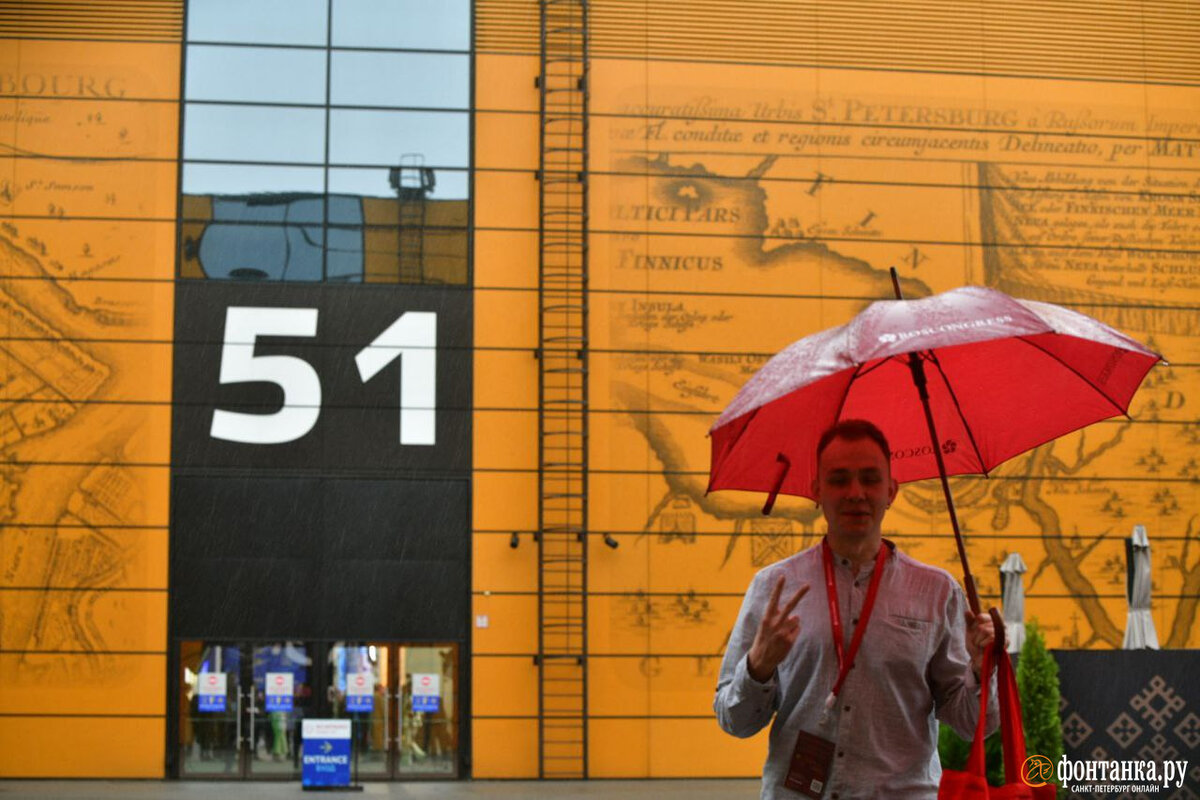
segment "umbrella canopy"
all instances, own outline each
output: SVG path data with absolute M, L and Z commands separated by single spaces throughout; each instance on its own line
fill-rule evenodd
M 1126 413 L 1130 400 L 1146 373 L 1162 357 L 1129 337 L 1081 313 L 1046 303 L 1014 299 L 997 290 L 966 286 L 924 299 L 876 301 L 847 324 L 804 338 L 778 353 L 751 378 L 713 425 L 709 490 L 740 489 L 813 497 L 817 441 L 824 429 L 840 419 L 863 418 L 875 423 L 890 440 L 893 477 L 902 482 L 938 476 L 939 469 L 909 353 L 917 353 L 927 376 L 929 404 L 947 474 L 985 473 L 1011 457 L 1094 422 Z
M 1127 595 L 1128 607 L 1127 624 L 1122 649 L 1159 649 L 1159 644 L 1151 612 L 1151 568 L 1148 537 L 1144 526 L 1136 525 L 1130 538 L 1126 540 L 1127 564 Z
M 1019 553 L 1013 552 L 1008 555 L 1000 568 L 1002 587 L 1002 602 L 1004 626 L 1007 630 L 1007 653 L 1019 653 L 1025 641 L 1025 592 L 1023 582 L 1023 575 L 1028 569 Z

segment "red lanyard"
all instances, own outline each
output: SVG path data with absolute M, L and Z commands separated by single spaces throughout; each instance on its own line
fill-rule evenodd
M 888 552 L 888 545 L 882 542 L 875 560 L 875 567 L 860 616 L 853 635 L 848 654 L 843 653 L 843 630 L 838 603 L 832 550 L 827 540 L 822 540 L 822 546 L 827 598 L 831 625 L 839 667 L 838 677 L 826 702 L 827 709 L 831 707 L 853 665 L 874 605 Z

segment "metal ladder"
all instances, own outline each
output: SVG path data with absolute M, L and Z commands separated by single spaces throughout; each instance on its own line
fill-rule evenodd
M 539 223 L 539 629 L 539 777 L 546 779 L 587 778 L 587 620 L 586 597 L 587 541 L 587 90 L 587 0 L 541 0 L 541 69 L 536 84 L 540 94 Z
M 398 196 L 397 243 L 397 268 L 399 283 L 423 283 L 425 278 L 424 259 L 424 243 L 426 232 L 426 211 L 428 194 L 433 190 L 435 178 L 433 170 L 424 166 L 424 155 L 417 153 L 402 154 L 400 167 L 391 171 L 392 185 Z

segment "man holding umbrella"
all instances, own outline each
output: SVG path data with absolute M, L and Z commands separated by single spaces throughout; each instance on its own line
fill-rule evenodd
M 967 740 L 973 736 L 979 711 L 979 666 L 982 653 L 995 639 L 990 617 L 971 613 L 956 581 L 945 570 L 919 563 L 882 538 L 880 525 L 899 488 L 890 470 L 888 441 L 875 425 L 862 420 L 844 420 L 825 430 L 816 447 L 817 472 L 812 489 L 827 521 L 828 533 L 820 544 L 759 571 L 746 594 L 722 664 L 714 706 L 720 726 L 733 736 L 750 737 L 772 721 L 769 755 L 763 771 L 762 798 L 936 798 L 941 769 L 936 753 L 938 719 L 951 725 Z M 988 715 L 989 733 L 998 721 L 993 690 Z

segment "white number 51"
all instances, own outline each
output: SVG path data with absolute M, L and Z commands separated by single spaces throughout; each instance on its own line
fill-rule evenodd
M 322 395 L 319 377 L 313 366 L 299 356 L 253 354 L 258 336 L 314 337 L 317 333 L 318 309 L 309 308 L 228 307 L 219 373 L 220 384 L 263 382 L 277 384 L 284 394 L 281 409 L 267 415 L 214 409 L 210 432 L 213 438 L 248 444 L 277 444 L 295 441 L 308 433 L 319 419 Z M 402 445 L 434 445 L 436 441 L 436 349 L 437 315 L 433 312 L 405 312 L 354 357 L 363 383 L 369 380 L 401 355 L 399 440 Z

